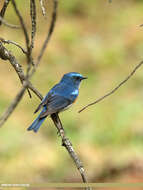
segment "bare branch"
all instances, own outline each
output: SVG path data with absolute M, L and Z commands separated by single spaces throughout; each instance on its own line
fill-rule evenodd
M 43 0 L 39 0 L 40 2 L 42 13 L 44 17 L 46 14 L 45 8 L 44 5 Z
M 54 0 L 54 6 L 51 23 L 48 34 L 44 43 L 42 47 L 39 55 L 37 59 L 36 66 L 34 67 L 33 68 L 30 74 L 29 74 L 32 57 L 31 56 L 31 52 L 29 46 L 29 38 L 27 30 L 22 17 L 16 5 L 15 0 L 11 0 L 15 11 L 20 21 L 24 34 L 26 43 L 27 51 L 27 58 L 29 65 L 27 71 L 27 75 L 25 76 L 21 67 L 18 63 L 15 57 L 3 46 L 2 47 L 2 43 L 0 43 L 0 58 L 4 59 L 5 60 L 9 60 L 11 64 L 12 64 L 18 75 L 21 81 L 25 83 L 26 85 L 26 89 L 27 87 L 29 88 L 41 99 L 43 98 L 36 88 L 34 88 L 32 84 L 28 81 L 32 76 L 36 70 L 38 64 L 39 64 L 45 50 L 51 36 L 53 31 L 56 19 L 57 4 L 57 0 Z M 16 98 L 14 99 L 19 101 L 19 102 L 14 101 L 10 106 L 1 119 L 2 121 L 1 123 L 3 124 L 7 119 L 18 104 L 20 101 L 24 93 L 25 89 L 25 85 L 18 94 L 18 97 L 20 97 L 20 98 Z M 21 93 L 22 93 L 23 93 L 22 96 Z M 20 93 L 20 96 L 19 95 Z
M 21 26 L 24 33 L 26 43 L 27 49 L 27 53 L 29 49 L 29 38 L 27 30 L 23 19 L 20 13 L 20 11 L 19 11 L 15 2 L 15 0 L 11 0 L 12 3 L 15 11 L 20 21 Z
M 32 52 L 32 48 L 34 47 L 34 39 L 36 32 L 36 5 L 35 0 L 30 0 L 30 12 L 32 25 L 31 36 L 31 43 L 30 48 Z
M 0 128 L 2 126 L 9 117 L 20 101 L 23 96 L 26 89 L 28 85 L 28 83 L 24 83 L 22 88 L 21 89 L 18 93 L 13 101 L 4 113 L 0 118 Z
M 4 25 L 10 28 L 15 29 L 20 29 L 20 26 L 15 25 L 8 23 L 5 19 L 0 16 L 0 23 L 3 23 Z M 1 25 L 2 24 L 0 24 L 0 25 Z
M 13 56 L 11 52 L 6 49 L 2 44 L 0 41 L 0 58 L 4 60 L 9 60 L 9 61 L 15 70 L 22 84 L 25 84 L 26 82 L 26 87 L 30 96 L 31 96 L 31 94 L 28 89 L 28 88 L 32 90 L 42 101 L 43 97 L 41 94 L 28 80 L 24 74 L 22 67 L 18 62 L 15 57 L 16 56 Z M 17 101 L 14 101 L 9 107 L 5 113 L 0 117 L 1 119 L 0 118 L 1 122 L 0 120 L 0 126 L 6 121 L 12 112 L 18 104 L 18 103 L 15 102 Z M 24 85 L 24 89 L 20 91 L 16 97 L 18 96 L 18 98 L 14 98 L 16 99 L 14 100 L 20 101 L 23 95 L 25 90 L 24 91 L 25 87 Z M 22 92 L 23 94 L 21 94 Z
M 26 81 L 26 77 L 23 71 L 22 67 L 18 62 L 14 55 L 3 46 L 1 42 L 0 45 L 0 58 L 5 60 L 9 60 L 11 64 L 15 70 L 22 84 Z M 32 85 L 30 81 L 28 83 L 28 87 L 27 89 L 30 97 L 31 97 L 31 93 L 29 92 L 28 88 L 31 90 L 42 100 L 43 98 L 39 91 Z
M 22 98 L 26 89 L 31 89 L 42 101 L 43 97 L 39 91 L 29 82 L 29 80 L 36 70 L 37 67 L 40 62 L 41 59 L 49 41 L 53 32 L 53 31 L 55 24 L 56 19 L 57 7 L 58 3 L 57 0 L 53 0 L 53 9 L 52 18 L 48 34 L 46 38 L 42 47 L 35 66 L 30 73 L 30 67 L 32 60 L 32 55 L 31 57 L 32 50 L 34 43 L 34 39 L 36 31 L 36 13 L 35 0 L 31 0 L 31 16 L 32 24 L 31 41 L 31 45 L 30 45 L 28 33 L 22 17 L 16 5 L 15 0 L 11 0 L 14 7 L 16 13 L 20 21 L 21 26 L 24 33 L 27 50 L 27 51 L 23 49 L 20 45 L 15 42 L 8 40 L 0 39 L 4 43 L 10 43 L 15 45 L 21 49 L 26 55 L 27 56 L 28 66 L 27 75 L 24 74 L 22 67 L 18 62 L 13 54 L 5 48 L 1 42 L 0 43 L 0 58 L 4 60 L 8 60 L 11 64 L 15 70 L 19 77 L 21 82 L 22 82 L 23 86 L 16 96 L 12 103 L 0 118 L 0 126 L 2 126 L 9 117 L 16 107 Z M 88 183 L 87 182 L 84 169 L 82 164 L 76 153 L 73 148 L 71 143 L 67 137 L 66 139 L 62 125 L 58 116 L 58 114 L 56 118 L 56 114 L 54 114 L 51 116 L 60 134 L 61 134 L 63 146 L 65 147 L 76 165 L 81 175 L 82 179 L 84 183 Z M 86 190 L 87 190 L 91 189 L 87 187 Z
M 29 82 L 28 87 L 29 89 L 33 91 L 33 94 L 34 92 L 41 101 L 43 98 L 42 94 L 33 86 L 31 82 Z
M 16 46 L 21 49 L 24 54 L 26 54 L 27 53 L 25 49 L 17 43 L 13 41 L 9 40 L 6 40 L 0 37 L 0 41 L 4 43 L 11 44 L 15 45 Z
M 79 109 L 79 114 L 81 112 L 90 106 L 91 106 L 98 103 L 106 98 L 111 95 L 115 92 L 125 83 L 134 75 L 137 70 L 138 69 L 142 66 L 143 62 L 142 60 L 136 67 L 135 65 L 135 67 L 129 75 L 118 85 L 112 90 L 103 96 L 96 100 L 96 101 L 89 104 L 84 107 L 80 110 Z
M 72 144 L 69 139 L 65 136 L 64 129 L 61 122 L 59 117 L 57 113 L 55 113 L 51 115 L 51 117 L 57 129 L 59 134 L 60 134 L 62 141 L 62 146 L 64 146 L 70 155 L 76 166 L 79 171 L 81 176 L 84 183 L 88 183 L 87 180 L 84 169 L 83 165 L 80 160 L 78 156 L 72 146 Z M 84 188 L 87 190 L 91 190 L 91 188 L 89 187 Z
M 0 12 L 0 17 L 3 18 L 4 18 L 5 13 L 7 8 L 10 1 L 11 0 L 5 0 L 4 3 L 4 4 Z M 1 26 L 3 22 L 2 21 L 3 19 L 0 20 L 0 24 Z
M 2 44 L 0 41 L 0 58 L 5 60 L 9 60 L 11 64 L 15 70 L 18 75 L 21 82 L 23 85 L 23 83 L 26 79 L 26 78 L 23 71 L 22 67 L 18 62 L 15 57 L 16 56 L 13 56 L 11 52 L 6 49 Z M 27 89 L 28 93 L 31 99 L 31 96 L 32 98 L 30 91 L 29 92 L 28 87 Z
M 27 77 L 29 74 L 30 68 L 31 70 L 31 65 L 33 65 L 33 60 L 31 55 L 31 51 L 29 38 L 27 29 L 22 16 L 21 17 L 20 11 L 19 11 L 15 2 L 15 0 L 11 0 L 15 11 L 18 17 L 23 31 L 25 38 L 26 45 L 27 51 L 27 55 L 26 53 L 28 65 L 27 71 L 27 75 L 26 73 Z

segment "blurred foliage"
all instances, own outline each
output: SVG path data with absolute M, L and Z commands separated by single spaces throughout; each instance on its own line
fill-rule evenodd
M 120 89 L 116 93 L 97 105 L 91 107 L 79 114 L 78 111 L 83 106 L 95 100 L 113 88 L 127 76 L 136 64 L 143 59 L 143 28 L 138 26 L 143 23 L 143 3 L 141 0 L 121 1 L 109 3 L 105 1 L 90 0 L 86 1 L 78 0 L 59 0 L 58 17 L 54 33 L 37 72 L 32 79 L 33 84 L 38 88 L 44 96 L 52 86 L 59 81 L 62 75 L 67 72 L 74 71 L 79 72 L 88 77 L 88 79 L 82 83 L 78 100 L 73 108 L 61 114 L 61 118 L 66 131 L 67 136 L 71 139 L 76 150 L 79 154 L 86 168 L 89 178 L 93 181 L 95 180 L 94 176 L 110 163 L 114 164 L 117 168 L 122 166 L 133 160 L 142 160 L 143 154 L 143 103 L 142 99 L 143 95 L 143 82 L 142 68 Z M 57 137 L 56 130 L 51 120 L 47 119 L 37 134 L 25 131 L 36 117 L 33 112 L 39 103 L 39 100 L 34 94 L 31 100 L 26 93 L 23 99 L 15 111 L 10 118 L 1 129 L 0 136 L 0 170 L 2 174 L 0 181 L 17 182 L 29 182 L 38 183 L 43 182 L 80 181 L 80 177 L 67 153 L 61 145 L 60 138 Z M 11 65 L 7 62 L 0 60 L 0 113 L 2 114 L 5 109 L 10 103 L 18 91 L 21 85 L 19 80 Z M 38 9 L 38 24 L 34 56 L 36 57 L 40 49 L 41 45 L 48 30 L 51 12 L 51 2 L 45 0 L 47 12 L 47 19 L 43 18 L 38 0 L 37 3 Z M 19 30 L 15 30 L 2 26 L 0 29 L 0 36 L 6 39 L 13 40 L 24 45 L 23 33 Z M 21 1 L 17 1 L 30 32 L 30 19 L 28 15 L 27 0 Z M 15 55 L 24 68 L 26 68 L 26 60 L 24 56 L 17 47 L 10 45 L 6 45 Z M 19 24 L 11 5 L 6 13 L 6 20 L 14 24 Z

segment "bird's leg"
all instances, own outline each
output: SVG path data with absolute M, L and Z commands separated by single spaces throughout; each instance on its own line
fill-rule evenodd
M 54 113 L 50 115 L 52 116 L 51 117 L 54 122 L 56 127 L 58 131 L 58 133 L 57 131 L 58 136 L 64 137 L 64 132 L 65 134 L 64 128 L 62 126 L 61 122 L 59 118 L 58 113 Z

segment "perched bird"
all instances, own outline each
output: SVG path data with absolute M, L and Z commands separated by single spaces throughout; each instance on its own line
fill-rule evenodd
M 67 109 L 73 104 L 78 96 L 79 92 L 79 88 L 80 84 L 83 79 L 86 79 L 86 77 L 84 77 L 80 74 L 76 72 L 69 72 L 71 73 L 64 74 L 64 75 L 59 83 L 54 86 L 43 99 L 42 101 L 37 108 L 34 113 L 38 112 L 41 108 L 42 110 L 39 115 L 27 130 L 32 130 L 35 132 L 37 132 L 41 125 L 43 123 L 47 116 L 48 116 L 54 113 L 58 113 Z

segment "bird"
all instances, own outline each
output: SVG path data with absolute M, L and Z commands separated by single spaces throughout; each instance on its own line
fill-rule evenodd
M 35 132 L 37 132 L 44 121 L 47 117 L 54 113 L 59 113 L 71 107 L 71 106 L 76 100 L 79 94 L 79 90 L 80 84 L 82 80 L 86 79 L 88 78 L 83 76 L 79 73 L 75 72 L 71 72 L 64 74 L 59 83 L 57 84 L 52 88 L 51 89 L 43 99 L 37 108 L 34 113 L 36 113 L 40 110 L 41 110 L 40 114 L 38 116 L 34 121 L 27 129 L 28 131 L 32 130 Z

